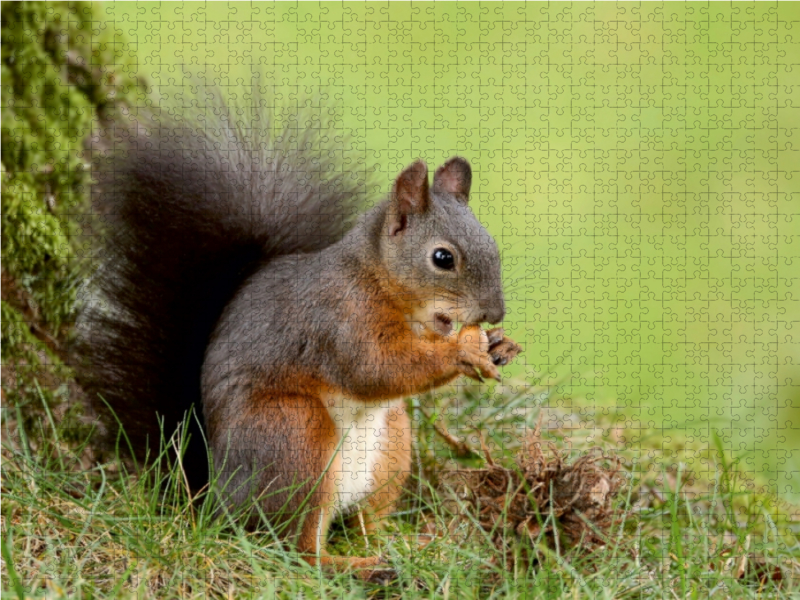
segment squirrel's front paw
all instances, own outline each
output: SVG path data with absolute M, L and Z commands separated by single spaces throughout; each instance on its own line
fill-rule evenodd
M 458 334 L 458 361 L 457 365 L 461 373 L 473 379 L 482 381 L 482 377 L 490 378 L 500 381 L 500 375 L 489 354 L 490 343 L 487 333 L 478 326 L 464 326 Z
M 494 365 L 503 366 L 507 364 L 523 350 L 519 345 L 504 334 L 504 329 L 499 327 L 486 332 L 489 344 L 488 352 Z

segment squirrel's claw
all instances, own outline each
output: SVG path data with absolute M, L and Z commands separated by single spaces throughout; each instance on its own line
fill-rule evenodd
M 493 341 L 495 347 L 501 347 L 504 343 L 503 331 L 500 327 L 490 331 L 484 331 L 478 326 L 463 327 L 458 338 L 461 349 L 462 356 L 460 369 L 461 373 L 483 384 L 485 378 L 490 378 L 500 382 L 501 378 L 493 359 L 491 351 Z
M 489 352 L 495 347 L 502 342 L 505 336 L 504 334 L 504 330 L 501 326 L 490 330 L 486 331 L 487 337 L 489 344 Z
M 501 366 L 505 366 L 523 350 L 517 343 L 505 336 L 503 328 L 496 328 L 486 332 L 489 343 L 489 348 L 488 352 L 494 365 Z

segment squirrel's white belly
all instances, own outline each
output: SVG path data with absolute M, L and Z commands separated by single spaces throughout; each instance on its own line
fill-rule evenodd
M 336 497 L 335 506 L 338 511 L 344 512 L 363 499 L 376 487 L 375 469 L 387 445 L 387 414 L 400 400 L 382 401 L 378 403 L 368 403 L 343 396 L 337 395 L 327 398 L 327 409 L 336 427 L 338 435 L 338 450 L 341 460 L 332 462 L 331 469 L 337 469 L 333 475 L 336 483 Z

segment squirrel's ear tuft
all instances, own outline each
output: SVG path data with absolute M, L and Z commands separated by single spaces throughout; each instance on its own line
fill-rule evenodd
M 434 194 L 441 194 L 446 193 L 454 196 L 465 204 L 467 203 L 471 185 L 471 168 L 467 160 L 460 157 L 453 157 L 436 170 L 433 181 L 433 190 Z
M 390 220 L 390 235 L 395 236 L 406 228 L 407 220 L 406 215 L 424 213 L 428 208 L 429 200 L 428 171 L 426 163 L 421 160 L 417 160 L 403 171 L 397 178 L 394 184 L 392 192 L 392 202 L 393 208 Z

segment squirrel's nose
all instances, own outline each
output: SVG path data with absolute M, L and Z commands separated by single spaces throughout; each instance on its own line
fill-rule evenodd
M 497 324 L 501 322 L 505 315 L 505 307 L 504 300 L 502 297 L 497 300 L 492 302 L 489 306 L 485 306 L 480 321 L 483 322 L 487 322 L 491 324 Z

